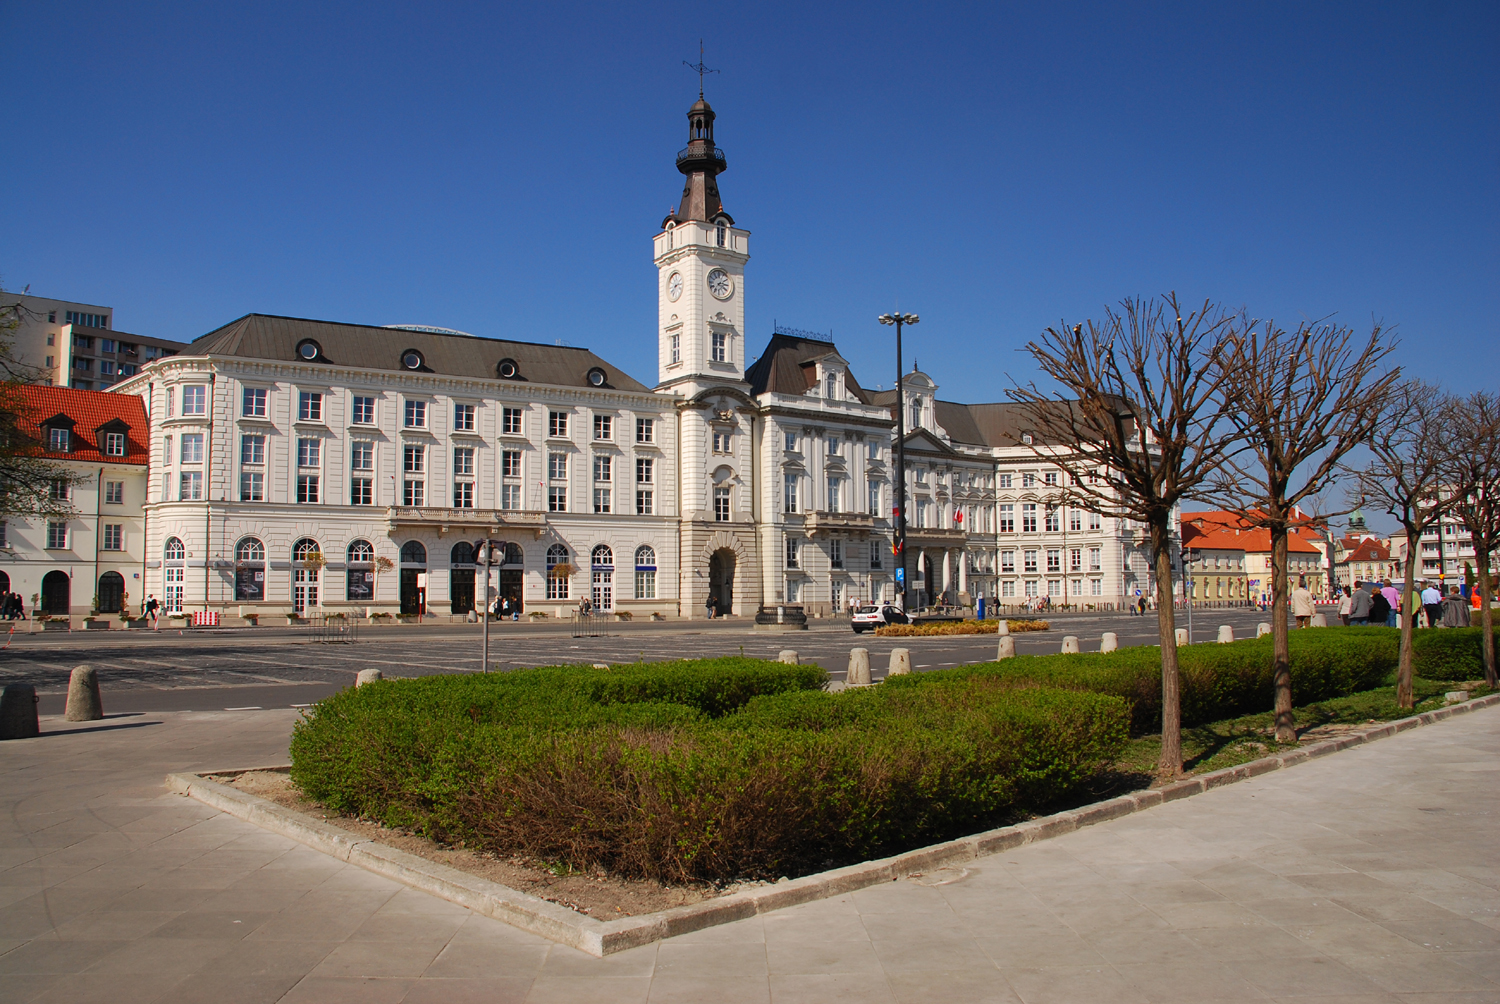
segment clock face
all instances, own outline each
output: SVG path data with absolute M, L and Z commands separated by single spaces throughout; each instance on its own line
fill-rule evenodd
M 683 286 L 683 279 L 680 273 L 675 272 L 669 277 L 667 286 L 669 299 L 675 301 L 680 297 Z
M 708 273 L 707 282 L 712 295 L 719 299 L 726 299 L 733 293 L 732 281 L 727 273 L 723 269 L 715 268 Z

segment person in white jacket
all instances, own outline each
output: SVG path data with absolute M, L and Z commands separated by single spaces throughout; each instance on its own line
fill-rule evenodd
M 1298 628 L 1307 628 L 1316 612 L 1314 599 L 1311 592 L 1307 589 L 1305 579 L 1299 579 L 1297 587 L 1292 591 L 1291 598 L 1292 612 L 1296 619 Z
M 1352 598 L 1350 588 L 1346 586 L 1343 587 L 1339 598 L 1337 611 L 1341 621 L 1344 626 L 1348 626 L 1350 619 L 1350 612 L 1352 608 Z

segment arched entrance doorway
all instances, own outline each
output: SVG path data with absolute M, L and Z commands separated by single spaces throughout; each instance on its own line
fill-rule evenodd
M 736 564 L 736 557 L 734 551 L 728 548 L 722 548 L 712 553 L 709 562 L 709 596 L 714 602 L 715 616 L 726 616 L 733 613 L 733 586 Z
M 107 571 L 99 579 L 97 594 L 98 598 L 98 611 L 102 613 L 120 613 L 123 607 L 125 582 L 122 575 L 115 571 Z
M 55 570 L 46 574 L 42 580 L 41 599 L 41 609 L 44 614 L 66 616 L 70 613 L 70 600 L 71 580 L 67 573 L 60 570 Z
M 499 573 L 499 598 L 509 600 L 511 610 L 517 614 L 523 612 L 524 553 L 520 545 L 514 542 L 505 542 L 503 556 Z
M 450 612 L 455 615 L 464 615 L 475 609 L 476 588 L 475 583 L 475 554 L 473 544 L 467 541 L 459 541 L 452 548 L 450 554 Z
M 413 615 L 425 612 L 426 569 L 427 555 L 426 549 L 420 542 L 413 540 L 403 545 L 400 552 L 400 610 L 402 614 Z
M 613 610 L 614 586 L 613 578 L 614 568 L 613 550 L 607 545 L 600 544 L 595 547 L 591 554 L 592 591 L 591 598 L 595 611 L 606 612 Z

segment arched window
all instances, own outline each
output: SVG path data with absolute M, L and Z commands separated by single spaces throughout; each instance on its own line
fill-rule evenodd
M 564 564 L 568 563 L 569 554 L 568 549 L 565 545 L 559 544 L 554 544 L 548 548 L 546 559 L 546 564 L 549 571 L 559 564 Z
M 475 554 L 473 544 L 467 541 L 459 541 L 452 548 L 450 554 L 450 564 L 455 565 L 471 565 L 475 563 Z
M 921 428 L 922 424 L 922 404 L 920 399 L 914 399 L 911 404 L 911 415 L 910 424 L 913 429 Z
M 425 565 L 427 561 L 427 553 L 425 548 L 420 542 L 413 540 L 403 545 L 400 552 L 400 559 L 402 564 L 419 565 Z
M 595 547 L 592 552 L 592 565 L 596 567 L 613 567 L 614 563 L 612 549 L 606 545 L 600 544 Z
M 181 540 L 175 537 L 171 537 L 166 541 L 164 551 L 164 559 L 167 561 L 176 561 L 180 562 L 185 560 L 185 548 Z
M 182 541 L 175 536 L 167 539 L 164 549 L 165 566 L 163 572 L 164 596 L 163 600 L 166 614 L 181 613 L 185 590 L 185 548 Z M 45 594 L 47 584 L 44 579 L 43 588 Z M 52 575 L 57 573 L 49 573 L 49 580 Z M 46 604 L 44 595 L 44 610 Z
M 371 543 L 362 539 L 355 539 L 349 543 L 347 554 L 349 563 L 371 564 L 375 561 L 375 550 Z
M 648 567 L 654 569 L 656 565 L 656 556 L 653 548 L 648 545 L 642 545 L 637 550 L 635 556 L 635 562 L 638 568 L 643 567 Z
M 236 560 L 240 562 L 262 562 L 265 558 L 265 550 L 262 542 L 258 538 L 248 537 L 241 540 L 236 547 Z
M 293 549 L 293 561 L 305 561 L 311 553 L 321 553 L 321 548 L 317 541 L 310 538 L 302 538 L 295 543 Z
M 262 541 L 253 537 L 245 537 L 238 542 L 235 549 L 237 565 L 235 572 L 235 599 L 239 602 L 259 602 L 265 600 L 265 584 L 266 580 L 265 561 L 266 552 Z
M 504 547 L 504 554 L 502 564 L 508 566 L 518 566 L 524 564 L 524 553 L 520 545 L 514 542 L 505 542 Z
M 549 546 L 546 556 L 547 577 L 546 582 L 546 596 L 548 600 L 568 599 L 570 595 L 570 575 L 572 571 L 568 548 L 560 543 Z

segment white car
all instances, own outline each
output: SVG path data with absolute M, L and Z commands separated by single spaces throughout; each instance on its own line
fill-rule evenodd
M 908 624 L 908 618 L 904 613 L 888 605 L 876 606 L 857 607 L 851 618 L 851 625 L 854 632 L 859 633 L 889 624 Z

